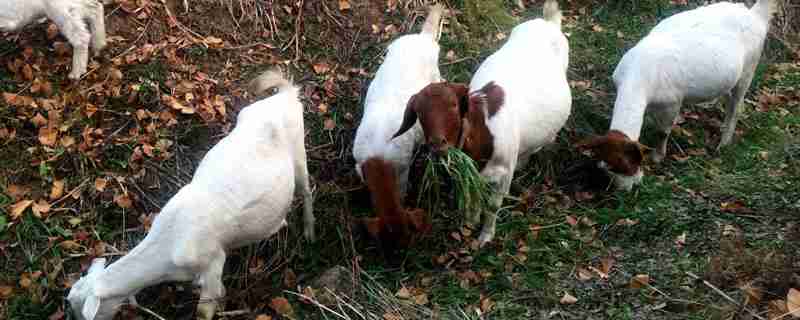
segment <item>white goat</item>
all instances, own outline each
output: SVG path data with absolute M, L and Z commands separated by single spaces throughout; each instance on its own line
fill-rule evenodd
M 393 139 L 393 134 L 398 131 L 404 118 L 404 111 L 410 97 L 430 83 L 441 79 L 438 65 L 439 49 L 438 40 L 443 9 L 442 5 L 432 6 L 420 34 L 405 35 L 395 40 L 389 45 L 386 56 L 370 85 L 366 97 L 362 119 L 356 133 L 353 149 L 353 154 L 356 161 L 356 170 L 363 181 L 367 182 L 378 210 L 378 219 L 368 220 L 367 227 L 371 234 L 387 242 L 402 241 L 407 235 L 382 235 L 385 225 L 394 223 L 385 219 L 385 215 L 397 217 L 405 222 L 394 221 L 405 225 L 395 227 L 395 233 L 399 230 L 407 230 L 407 214 L 396 211 L 401 210 L 399 202 L 406 189 L 414 148 L 422 142 L 422 133 L 418 125 L 412 123 L 405 134 Z M 364 167 L 372 168 L 374 176 L 396 175 L 386 178 L 396 182 L 395 186 L 369 185 L 380 182 L 376 179 L 370 179 Z M 391 190 L 390 194 L 383 192 L 376 194 L 376 190 Z M 390 169 L 382 168 L 389 165 Z M 370 165 L 364 165 L 371 160 Z
M 624 55 L 612 76 L 618 91 L 609 132 L 606 136 L 595 137 L 579 146 L 593 149 L 601 163 L 611 175 L 618 189 L 629 190 L 643 178 L 640 165 L 648 148 L 638 143 L 646 109 L 652 112 L 659 138 L 658 144 L 651 154 L 653 162 L 660 162 L 665 157 L 668 138 L 683 103 L 695 103 L 724 97 L 727 105 L 727 114 L 721 129 L 721 138 L 717 149 L 729 144 L 734 136 L 737 119 L 737 111 L 750 85 L 760 58 L 776 0 L 760 0 L 750 9 L 739 3 L 721 2 L 677 14 L 662 21 L 644 38 Z
M 311 241 L 314 237 L 312 198 L 308 178 L 304 140 L 303 107 L 298 98 L 298 88 L 282 77 L 279 71 L 270 71 L 255 80 L 254 87 L 260 90 L 277 87 L 279 91 L 276 95 L 256 102 L 240 111 L 235 129 L 209 151 L 199 165 L 191 182 L 170 199 L 156 218 L 150 231 L 143 241 L 118 261 L 105 268 L 105 259 L 96 259 L 86 275 L 74 284 L 67 298 L 78 319 L 112 319 L 119 306 L 143 288 L 165 281 L 192 281 L 201 287 L 198 319 L 213 319 L 218 301 L 226 293 L 221 278 L 227 250 L 247 245 L 269 237 L 287 224 L 285 219 L 293 201 L 293 192 L 302 193 L 304 204 L 304 236 Z
M 537 19 L 520 24 L 513 29 L 507 42 L 496 52 L 484 61 L 474 75 L 468 89 L 463 85 L 440 83 L 429 85 L 413 98 L 408 107 L 409 113 L 413 115 L 404 125 L 419 119 L 428 143 L 439 152 L 455 146 L 461 148 L 480 164 L 482 176 L 488 180 L 496 192 L 492 203 L 498 208 L 509 191 L 514 171 L 526 164 L 530 156 L 547 144 L 553 141 L 571 113 L 571 94 L 566 75 L 569 58 L 569 44 L 561 29 L 561 13 L 555 0 L 548 0 L 544 6 L 544 19 Z M 485 218 L 479 241 L 482 246 L 491 241 L 495 234 L 496 213 L 492 211 L 467 213 L 468 222 L 478 224 L 482 212 Z
M 89 44 L 96 56 L 106 45 L 106 39 L 103 4 L 95 0 L 5 0 L 0 2 L 0 30 L 7 31 L 15 31 L 39 19 L 46 17 L 52 20 L 73 47 L 73 54 L 72 69 L 68 76 L 70 79 L 77 80 L 86 72 L 88 62 Z

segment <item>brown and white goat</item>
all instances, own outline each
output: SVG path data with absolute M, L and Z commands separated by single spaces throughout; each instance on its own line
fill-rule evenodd
M 356 133 L 353 149 L 353 155 L 356 161 L 356 171 L 369 188 L 378 216 L 364 220 L 371 235 L 379 240 L 384 249 L 404 248 L 413 243 L 413 238 L 428 228 L 421 210 L 409 211 L 403 208 L 401 200 L 405 192 L 414 149 L 421 144 L 422 134 L 418 126 L 411 125 L 408 132 L 392 140 L 392 136 L 401 125 L 404 110 L 409 98 L 429 83 L 441 80 L 438 65 L 439 48 L 438 41 L 443 7 L 434 5 L 431 9 L 420 33 L 405 35 L 395 40 L 389 45 L 386 56 L 370 85 L 367 94 L 362 118 Z
M 513 29 L 507 43 L 484 61 L 473 77 L 469 87 L 462 84 L 436 83 L 427 86 L 409 101 L 402 126 L 395 136 L 401 137 L 419 119 L 428 144 L 440 153 L 451 147 L 459 147 L 479 164 L 481 174 L 492 186 L 495 192 L 492 199 L 494 208 L 484 212 L 467 212 L 467 221 L 476 225 L 484 213 L 483 227 L 479 240 L 482 246 L 491 241 L 495 235 L 496 212 L 509 190 L 514 171 L 525 164 L 531 155 L 547 144 L 552 142 L 569 116 L 571 109 L 571 94 L 566 77 L 569 50 L 567 40 L 560 29 L 561 13 L 555 0 L 548 0 L 544 7 L 544 19 L 537 19 L 523 23 Z

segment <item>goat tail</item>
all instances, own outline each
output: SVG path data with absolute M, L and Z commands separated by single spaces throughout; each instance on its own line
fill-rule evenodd
M 778 6 L 777 1 L 779 0 L 758 0 L 757 2 L 751 9 L 756 15 L 760 17 L 765 21 L 769 22 L 778 9 L 777 6 Z
M 423 25 L 422 29 L 422 33 L 432 35 L 437 42 L 441 34 L 441 30 L 442 18 L 444 12 L 444 8 L 442 4 L 437 4 L 430 7 L 428 15 Z
M 543 12 L 544 20 L 556 24 L 560 29 L 562 20 L 562 13 L 559 7 L 557 0 L 547 0 L 543 7 Z
M 248 89 L 251 93 L 257 96 L 265 95 L 270 89 L 275 88 L 280 92 L 284 92 L 293 87 L 291 81 L 285 78 L 282 72 L 278 68 L 274 68 L 267 71 L 257 77 L 250 82 Z

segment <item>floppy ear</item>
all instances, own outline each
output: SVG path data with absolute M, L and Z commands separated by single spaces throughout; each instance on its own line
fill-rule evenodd
M 467 85 L 459 83 L 448 83 L 448 87 L 455 93 L 458 98 L 459 104 L 459 109 L 462 119 L 469 110 L 470 97 L 469 96 L 469 89 Z
M 504 104 L 505 94 L 503 89 L 492 80 L 480 89 L 475 91 L 470 94 L 470 102 L 478 106 L 483 109 L 487 110 L 489 118 L 493 117 L 501 108 Z
M 93 294 L 89 294 L 83 305 L 82 314 L 85 320 L 94 320 L 99 310 L 100 306 L 100 300 Z
M 415 123 L 417 119 L 417 114 L 416 101 L 418 98 L 418 94 L 415 94 L 409 99 L 404 115 L 403 121 L 398 131 L 392 136 L 392 140 L 393 139 L 401 135 L 410 129 Z
M 382 222 L 380 218 L 381 217 L 377 217 L 373 218 L 368 217 L 363 219 L 363 222 L 367 230 L 371 237 L 375 239 L 379 239 L 380 232 L 382 228 Z
M 426 212 L 422 209 L 418 208 L 410 211 L 408 211 L 408 215 L 411 222 L 415 230 L 421 234 L 425 234 L 431 231 L 431 224 L 428 218 L 429 218 Z

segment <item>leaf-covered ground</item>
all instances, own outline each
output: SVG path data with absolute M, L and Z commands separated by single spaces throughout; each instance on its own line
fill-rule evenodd
M 573 116 L 555 144 L 539 153 L 528 167 L 519 172 L 498 224 L 497 239 L 481 251 L 474 246 L 477 231 L 459 227 L 463 217 L 455 210 L 439 212 L 434 219 L 434 233 L 395 263 L 390 263 L 352 221 L 372 213 L 366 192 L 354 173 L 351 146 L 360 115 L 361 100 L 389 42 L 401 34 L 417 31 L 425 14 L 426 1 L 342 0 L 192 1 L 188 13 L 180 1 L 120 0 L 106 7 L 109 47 L 91 62 L 89 73 L 77 84 L 66 80 L 72 50 L 47 22 L 0 38 L 0 306 L 0 319 L 64 319 L 66 291 L 95 256 L 119 257 L 141 240 L 160 207 L 189 179 L 202 154 L 233 127 L 238 110 L 253 100 L 243 89 L 249 79 L 272 65 L 284 65 L 302 87 L 306 109 L 307 147 L 315 190 L 318 242 L 309 244 L 301 239 L 296 211 L 288 228 L 264 243 L 233 252 L 226 265 L 225 282 L 228 292 L 222 317 L 233 319 L 336 318 L 354 310 L 332 309 L 327 313 L 289 292 L 315 293 L 304 286 L 324 271 L 338 264 L 358 273 L 361 283 L 384 288 L 358 297 L 358 312 L 370 319 L 407 319 L 423 317 L 496 319 L 787 319 L 793 302 L 800 302 L 800 246 L 800 53 L 797 41 L 797 7 L 788 3 L 775 21 L 758 73 L 742 109 L 735 144 L 715 154 L 723 108 L 714 103 L 685 107 L 673 131 L 666 163 L 648 166 L 644 184 L 629 193 L 592 190 L 585 157 L 570 147 L 576 140 L 607 129 L 615 92 L 608 78 L 622 54 L 662 18 L 698 5 L 697 1 L 561 1 L 571 48 L 569 79 L 574 93 Z M 441 42 L 442 74 L 451 81 L 466 82 L 479 63 L 503 42 L 513 24 L 541 15 L 541 1 L 445 0 L 451 10 Z M 148 288 L 138 296 L 139 304 L 166 319 L 191 319 L 197 296 L 185 282 Z M 128 306 L 118 317 L 157 319 L 144 311 Z M 653 142 L 646 127 L 644 143 Z M 381 301 L 407 307 L 388 308 Z

